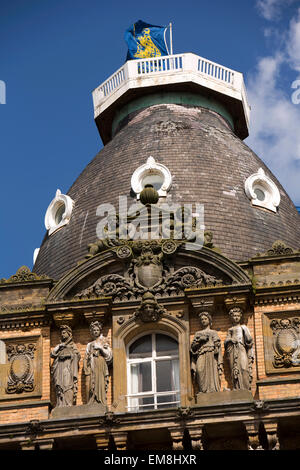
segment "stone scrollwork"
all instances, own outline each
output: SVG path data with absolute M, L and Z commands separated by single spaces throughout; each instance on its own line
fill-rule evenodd
M 9 363 L 9 369 L 8 380 L 6 390 L 6 394 L 11 394 L 27 392 L 32 392 L 35 386 L 34 381 L 34 367 L 33 363 L 34 359 L 34 354 L 36 349 L 36 345 L 32 343 L 27 344 L 8 344 L 7 349 L 7 355 Z
M 270 327 L 273 333 L 273 345 L 274 353 L 273 364 L 274 368 L 288 368 L 300 365 L 300 338 L 299 333 L 300 317 L 293 317 L 295 318 L 273 319 L 270 323 Z
M 133 300 L 142 297 L 144 293 L 149 292 L 156 296 L 168 296 L 180 294 L 187 288 L 196 287 L 205 287 L 223 284 L 221 280 L 205 272 L 199 268 L 191 266 L 181 268 L 174 272 L 171 271 L 167 261 L 168 257 L 173 255 L 181 244 L 171 239 L 170 240 L 132 241 L 128 241 L 128 245 L 124 244 L 115 249 L 117 256 L 125 261 L 127 265 L 125 276 L 117 274 L 110 274 L 102 276 L 89 287 L 76 294 L 75 297 L 84 298 L 107 296 L 111 296 L 114 301 Z
M 94 283 L 89 287 L 85 289 L 79 293 L 74 297 L 79 298 L 89 298 L 107 296 L 111 296 L 115 300 L 121 299 L 119 300 L 129 299 L 132 295 L 132 290 L 131 286 L 124 277 L 117 274 L 109 274 L 101 277 Z

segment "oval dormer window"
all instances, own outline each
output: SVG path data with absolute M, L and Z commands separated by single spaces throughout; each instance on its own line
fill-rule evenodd
M 280 194 L 278 189 L 274 182 L 267 176 L 262 168 L 260 168 L 257 173 L 253 174 L 246 179 L 245 184 L 245 191 L 253 206 L 261 207 L 272 211 L 277 213 L 277 208 L 280 202 Z
M 64 194 L 63 195 L 59 189 L 56 192 L 55 198 L 52 200 L 46 212 L 45 219 L 45 226 L 48 231 L 48 235 L 50 235 L 56 231 L 69 223 L 74 203 L 72 199 L 68 196 Z
M 131 185 L 133 190 L 136 194 L 138 200 L 141 192 L 147 184 L 151 184 L 157 191 L 160 197 L 166 196 L 171 186 L 172 180 L 171 173 L 167 167 L 155 161 L 154 157 L 149 157 L 146 163 L 137 168 L 133 174 L 131 180 Z

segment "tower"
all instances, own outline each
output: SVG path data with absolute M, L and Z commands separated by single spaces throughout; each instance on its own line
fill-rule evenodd
M 0 285 L 2 294 L 1 337 L 2 342 L 0 440 L 1 447 L 69 448 L 187 450 L 299 448 L 300 437 L 296 432 L 299 419 L 299 297 L 300 291 L 299 214 L 284 189 L 266 166 L 243 141 L 249 134 L 250 111 L 242 74 L 193 54 L 186 54 L 128 61 L 93 92 L 94 116 L 104 147 L 86 167 L 65 195 L 58 190 L 46 211 L 45 222 L 47 230 L 31 273 L 26 266 Z M 190 210 L 190 221 L 200 230 L 190 236 L 184 231 L 186 220 L 181 217 L 183 207 Z M 125 229 L 120 203 L 126 203 L 127 208 L 139 203 L 140 211 L 125 214 Z M 65 364 L 74 371 L 66 387 L 60 382 Z M 148 237 L 135 238 L 136 220 Z M 162 235 L 163 222 L 169 217 L 168 237 Z M 15 420 L 11 423 L 6 409 L 14 410 Z M 179 223 L 181 237 L 172 236 Z M 149 212 L 156 217 L 149 227 Z M 112 218 L 103 219 L 110 207 Z M 53 368 L 47 367 L 50 354 Z M 156 236 L 148 236 L 152 227 Z

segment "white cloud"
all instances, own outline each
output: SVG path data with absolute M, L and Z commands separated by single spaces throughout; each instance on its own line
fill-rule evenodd
M 296 17 L 291 20 L 288 33 L 286 50 L 288 55 L 289 61 L 291 68 L 299 72 L 300 70 L 300 9 L 299 7 Z
M 263 160 L 280 181 L 294 202 L 300 206 L 300 105 L 293 104 L 292 98 L 293 88 L 282 89 L 280 85 L 282 76 L 296 72 L 294 79 L 300 78 L 300 8 L 290 22 L 287 30 L 282 35 L 283 42 L 272 55 L 260 59 L 255 70 L 248 78 L 247 88 L 251 109 L 251 116 L 250 135 L 246 142 Z M 279 2 L 270 0 L 259 3 L 268 4 L 270 8 Z
M 282 10 L 296 1 L 300 1 L 298 0 L 257 0 L 256 4 L 261 15 L 266 19 L 271 21 L 272 20 L 278 19 Z

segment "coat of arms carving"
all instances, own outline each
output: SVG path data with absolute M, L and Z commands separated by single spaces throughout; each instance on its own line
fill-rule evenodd
M 6 390 L 6 394 L 11 394 L 27 392 L 32 392 L 35 386 L 34 381 L 34 366 L 33 368 L 34 353 L 36 349 L 36 345 L 32 343 L 27 344 L 9 344 L 7 347 L 7 355 L 9 363 L 9 367 L 8 380 Z
M 274 351 L 273 366 L 276 368 L 288 368 L 298 366 L 300 365 L 300 339 L 299 332 L 300 318 L 294 317 L 295 318 L 274 319 L 270 322 L 270 326 L 273 332 L 273 347 Z

